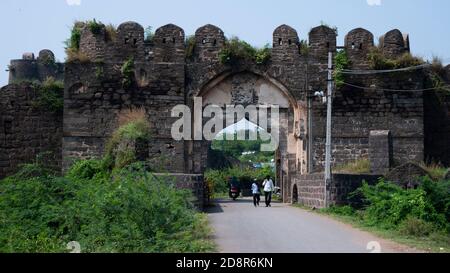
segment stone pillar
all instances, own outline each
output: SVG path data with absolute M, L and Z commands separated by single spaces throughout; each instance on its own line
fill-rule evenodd
M 391 132 L 387 130 L 381 130 L 377 131 L 371 131 L 369 138 L 369 156 L 371 172 L 378 174 L 383 174 L 389 171 L 391 167 L 393 154 L 392 153 L 392 147 Z

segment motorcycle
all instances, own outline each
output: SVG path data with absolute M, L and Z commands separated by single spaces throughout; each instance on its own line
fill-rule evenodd
M 237 187 L 232 186 L 230 189 L 229 194 L 230 198 L 231 198 L 235 201 L 240 195 L 240 189 Z

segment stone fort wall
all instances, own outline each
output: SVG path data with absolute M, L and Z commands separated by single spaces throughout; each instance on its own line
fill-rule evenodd
M 26 129 L 27 123 L 21 119 L 21 111 L 30 113 L 25 98 L 30 90 L 20 85 L 11 84 L 19 80 L 44 80 L 48 75 L 64 79 L 65 88 L 63 117 L 46 115 L 37 117 L 42 124 L 55 124 L 45 127 L 61 133 L 52 136 L 61 140 L 41 144 L 25 140 L 31 133 L 24 131 L 5 139 L 0 146 L 4 165 L 12 166 L 11 162 L 25 163 L 29 158 L 23 158 L 9 145 L 13 139 L 23 147 L 36 147 L 29 157 L 46 148 L 49 143 L 61 151 L 57 161 L 65 169 L 76 159 L 100 156 L 103 152 L 105 142 L 117 125 L 117 116 L 120 111 L 132 107 L 142 107 L 146 109 L 153 131 L 153 138 L 148 156 L 159 161 L 163 158 L 168 171 L 178 173 L 199 173 L 206 167 L 207 142 L 175 141 L 170 136 L 171 125 L 177 118 L 169 117 L 172 107 L 179 104 L 191 105 L 193 97 L 199 94 L 212 81 L 222 76 L 250 72 L 274 80 L 288 90 L 302 110 L 302 121 L 307 122 L 307 100 L 315 91 L 326 90 L 327 58 L 329 51 L 336 52 L 336 32 L 325 26 L 314 27 L 309 33 L 309 54 L 303 54 L 299 49 L 300 40 L 297 31 L 286 25 L 279 26 L 273 33 L 272 57 L 268 64 L 260 65 L 245 62 L 234 65 L 224 65 L 219 60 L 218 54 L 224 46 L 225 38 L 223 31 L 216 26 L 206 25 L 196 30 L 193 57 L 185 59 L 185 33 L 180 27 L 170 24 L 157 29 L 152 41 L 144 41 L 144 28 L 135 22 L 125 22 L 118 27 L 116 39 L 108 39 L 105 29 L 94 35 L 87 27 L 82 30 L 80 46 L 80 52 L 89 57 L 88 63 L 73 62 L 64 64 L 64 74 L 60 70 L 61 64 L 55 64 L 59 68 L 50 72 L 41 67 L 53 63 L 40 61 L 50 52 L 43 52 L 37 60 L 27 55 L 21 60 L 11 61 L 10 84 L 0 92 L 0 98 L 3 103 L 24 99 L 22 110 L 7 112 L 2 109 L 0 128 L 5 136 L 11 119 L 14 127 Z M 346 80 L 356 85 L 374 88 L 364 90 L 354 87 L 346 86 L 336 91 L 333 115 L 333 163 L 337 164 L 368 157 L 368 141 L 371 130 L 390 130 L 393 138 L 394 159 L 397 163 L 412 160 L 422 161 L 429 154 L 440 157 L 436 151 L 449 143 L 445 142 L 438 145 L 431 141 L 425 142 L 427 130 L 440 138 L 448 136 L 448 130 L 433 130 L 426 122 L 433 122 L 424 111 L 425 95 L 418 92 L 387 92 L 382 89 L 421 89 L 424 85 L 424 70 L 377 76 L 352 76 Z M 312 101 L 312 128 L 307 128 L 308 136 L 301 143 L 307 148 L 307 139 L 312 138 L 313 147 L 309 147 L 312 157 L 313 171 L 321 171 L 324 159 L 325 117 L 325 106 L 316 99 Z M 368 69 L 367 55 L 374 44 L 374 36 L 368 31 L 360 28 L 347 33 L 345 40 L 345 48 L 354 69 Z M 385 54 L 393 57 L 410 51 L 409 37 L 394 29 L 382 37 L 380 47 Z M 295 151 L 287 150 L 280 156 L 286 160 L 285 171 L 297 174 L 307 162 L 296 162 Z M 121 70 L 124 63 L 130 59 L 134 60 L 132 83 L 129 87 L 123 85 L 124 76 Z M 289 122 L 289 132 L 295 131 L 298 122 Z M 0 177 L 6 175 L 4 169 L 0 169 Z M 443 124 L 447 122 L 445 115 L 441 115 Z M 42 132 L 42 139 L 50 137 Z M 62 118 L 62 134 L 59 126 Z

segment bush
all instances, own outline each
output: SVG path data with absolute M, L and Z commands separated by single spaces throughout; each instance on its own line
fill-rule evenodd
M 122 66 L 121 69 L 121 73 L 123 78 L 122 81 L 122 86 L 125 88 L 129 88 L 134 82 L 135 75 L 134 74 L 134 60 L 133 58 L 129 58 Z
M 87 24 L 88 27 L 91 32 L 95 35 L 97 35 L 101 33 L 102 28 L 106 27 L 100 22 L 97 22 L 96 19 L 91 20 L 93 21 L 88 21 Z
M 335 83 L 337 88 L 341 88 L 345 81 L 345 77 L 343 73 L 342 72 L 343 70 L 348 68 L 350 64 L 350 61 L 345 50 L 340 50 L 336 55 L 334 59 L 335 64 L 334 77 Z
M 223 64 L 234 65 L 240 62 L 255 62 L 258 64 L 265 64 L 270 60 L 271 56 L 271 51 L 269 45 L 266 45 L 263 49 L 258 49 L 251 46 L 251 45 L 244 41 L 239 40 L 237 37 L 233 37 L 233 38 L 225 42 L 225 47 L 219 53 L 219 59 Z
M 324 212 L 338 215 L 347 216 L 351 216 L 355 215 L 355 210 L 350 206 L 333 206 L 331 207 L 323 210 Z
M 65 252 L 67 242 L 76 241 L 80 243 L 82 252 L 203 252 L 212 250 L 213 246 L 208 239 L 209 232 L 203 215 L 197 214 L 190 202 L 191 196 L 190 192 L 177 190 L 169 181 L 156 178 L 138 164 L 118 171 L 114 175 L 107 173 L 108 179 L 97 179 L 102 170 L 95 172 L 99 165 L 94 161 L 85 162 L 81 161 L 70 170 L 68 177 L 39 176 L 26 178 L 10 177 L 0 182 L 0 252 Z
M 147 143 L 150 139 L 150 126 L 148 122 L 145 110 L 141 108 L 122 111 L 119 117 L 119 127 L 113 134 L 111 138 L 106 144 L 105 163 L 110 168 L 122 168 L 137 161 L 136 149 L 136 145 L 141 142 Z
M 375 225 L 382 225 L 386 227 L 394 227 L 407 218 L 407 217 L 412 216 L 422 219 L 427 214 L 425 198 L 425 192 L 421 190 L 404 190 L 398 186 L 390 183 L 387 183 L 382 180 L 375 186 L 370 186 L 366 183 L 356 191 L 363 196 L 363 200 L 366 204 L 365 213 L 365 220 L 369 223 Z
M 437 199 L 441 197 L 441 193 L 435 193 L 436 185 L 425 183 L 421 188 L 415 189 L 405 190 L 394 184 L 388 183 L 381 179 L 379 183 L 375 186 L 370 186 L 366 183 L 352 195 L 360 195 L 365 203 L 364 214 L 364 220 L 367 224 L 372 225 L 381 226 L 387 228 L 397 228 L 402 222 L 411 217 L 431 223 L 435 226 L 445 230 L 448 226 L 448 222 L 445 218 L 446 206 L 448 210 L 448 196 L 442 203 Z
M 422 181 L 420 188 L 426 193 L 426 197 L 427 201 L 431 204 L 438 214 L 441 214 L 445 216 L 446 221 L 440 221 L 450 223 L 450 180 L 444 180 L 434 181 L 428 177 L 424 177 Z
M 370 51 L 368 55 L 368 59 L 370 63 L 371 68 L 375 70 L 381 70 L 398 69 L 405 68 L 413 66 L 417 66 L 425 63 L 423 59 L 413 56 L 409 53 L 405 53 L 397 58 L 393 59 L 387 58 L 379 48 L 373 47 L 371 51 Z
M 92 159 L 90 160 L 81 160 L 74 163 L 71 168 L 68 172 L 67 177 L 74 179 L 93 179 L 97 174 L 101 174 L 102 172 L 106 171 L 105 164 L 103 160 L 96 160 Z
M 400 224 L 399 229 L 400 233 L 404 235 L 410 236 L 421 237 L 429 236 L 434 230 L 434 226 L 430 223 L 420 219 L 412 217 L 409 217 Z
M 34 87 L 37 92 L 37 96 L 36 100 L 32 104 L 32 106 L 38 109 L 47 110 L 51 112 L 58 113 L 62 113 L 64 106 L 63 96 L 64 86 L 63 82 L 55 80 L 53 77 L 48 77 L 42 84 L 38 85 L 34 85 Z
M 77 51 L 80 48 L 81 32 L 86 23 L 82 22 L 75 22 L 71 30 L 70 37 L 65 43 L 66 45 L 66 49 L 69 49 Z

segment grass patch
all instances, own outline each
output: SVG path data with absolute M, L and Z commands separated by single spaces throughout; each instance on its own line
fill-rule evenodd
M 444 167 L 439 163 L 429 163 L 427 164 L 422 162 L 421 164 L 418 164 L 427 171 L 431 178 L 432 178 L 435 180 L 440 180 L 444 179 L 445 176 L 448 170 L 448 169 Z
M 337 173 L 354 174 L 369 174 L 370 172 L 370 161 L 367 159 L 361 159 L 356 161 L 348 163 L 343 165 L 337 166 L 332 170 Z

